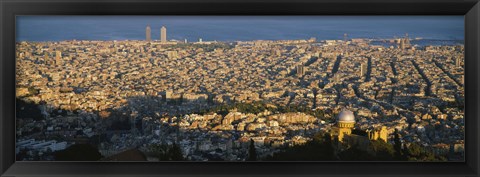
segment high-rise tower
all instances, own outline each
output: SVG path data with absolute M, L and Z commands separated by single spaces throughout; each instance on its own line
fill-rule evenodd
M 348 42 L 347 44 L 348 39 L 348 35 L 346 32 L 344 35 L 344 42 L 345 46 L 344 51 L 344 56 L 348 56 Z
M 151 29 L 150 25 L 147 25 L 146 28 L 146 41 L 151 41 Z
M 405 42 L 404 42 L 406 47 L 410 48 L 411 46 L 410 39 L 408 35 L 408 33 L 406 33 L 405 36 Z
M 55 61 L 56 65 L 61 65 L 62 59 L 62 55 L 61 51 L 58 51 L 57 49 L 55 56 Z
M 165 26 L 163 26 L 161 27 L 160 38 L 161 42 L 167 42 L 167 30 Z
M 403 50 L 404 48 L 405 50 L 405 40 L 404 39 L 400 39 L 400 41 L 398 47 L 399 48 Z
M 359 76 L 362 77 L 366 75 L 367 73 L 368 67 L 367 69 L 368 65 L 365 63 L 361 63 L 360 72 Z

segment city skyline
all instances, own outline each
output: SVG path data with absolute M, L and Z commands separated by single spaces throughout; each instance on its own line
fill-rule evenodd
M 90 16 L 86 17 L 78 16 L 18 16 L 17 21 L 17 41 L 44 41 L 75 40 L 142 40 L 146 38 L 141 31 L 145 31 L 145 25 L 150 25 L 156 32 L 152 34 L 152 39 L 160 39 L 160 34 L 157 30 L 164 26 L 168 26 L 172 31 L 169 35 L 171 39 L 182 41 L 186 39 L 197 42 L 200 37 L 207 41 L 230 41 L 303 39 L 314 37 L 320 40 L 342 40 L 344 33 L 349 34 L 349 38 L 384 38 L 398 36 L 402 36 L 406 33 L 410 34 L 412 38 L 421 37 L 428 39 L 451 40 L 463 41 L 463 16 L 394 16 L 390 17 L 380 16 L 307 16 L 303 17 L 289 16 L 274 17 L 270 16 L 260 17 L 256 16 L 247 20 L 247 17 L 198 16 L 157 16 L 136 17 L 128 16 L 120 18 L 113 16 Z

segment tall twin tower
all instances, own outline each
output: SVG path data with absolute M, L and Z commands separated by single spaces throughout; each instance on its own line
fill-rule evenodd
M 165 26 L 162 26 L 160 30 L 160 41 L 163 42 L 167 42 L 167 30 Z M 146 41 L 151 41 L 151 29 L 150 25 L 147 25 L 146 30 Z

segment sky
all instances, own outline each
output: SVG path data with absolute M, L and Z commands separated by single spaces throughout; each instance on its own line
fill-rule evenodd
M 406 33 L 413 37 L 420 37 L 429 39 L 450 40 L 464 40 L 464 16 L 459 16 L 17 16 L 16 23 L 16 41 L 44 41 L 81 40 L 145 40 L 145 26 L 150 25 L 152 29 L 152 39 L 158 39 L 160 35 L 160 26 L 167 26 L 167 39 L 197 41 L 200 37 L 204 40 L 234 41 L 239 40 L 255 40 L 262 39 L 271 40 L 294 39 L 307 39 L 313 36 L 320 40 L 329 39 L 342 39 L 345 32 L 352 38 L 391 38 L 395 36 L 402 36 Z

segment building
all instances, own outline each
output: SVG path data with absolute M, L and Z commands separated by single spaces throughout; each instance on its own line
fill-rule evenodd
M 388 140 L 388 131 L 386 127 L 384 126 L 373 128 L 368 129 L 365 131 L 368 138 L 362 138 L 363 136 L 352 134 L 352 128 L 353 130 L 356 122 L 355 119 L 353 112 L 352 112 L 348 110 L 342 110 L 339 114 L 338 118 L 337 119 L 337 126 L 334 130 L 333 135 L 337 136 L 339 142 L 347 143 L 358 142 L 356 143 L 371 140 L 377 140 L 381 139 L 385 141 L 386 143 Z M 364 144 L 366 143 L 362 143 L 360 144 Z
M 400 39 L 399 43 L 398 48 L 403 50 L 404 48 L 405 50 L 405 44 L 403 39 Z
M 366 130 L 368 137 L 371 140 L 376 140 L 381 139 L 387 142 L 388 138 L 388 132 L 386 127 L 384 126 L 383 126 L 379 128 L 374 128 Z
M 368 67 L 366 63 L 362 63 L 361 65 L 360 76 L 361 77 L 365 76 L 367 73 L 367 68 L 368 70 L 367 66 Z
M 404 41 L 405 47 L 410 48 L 411 48 L 410 38 L 409 37 L 407 32 L 405 35 Z
M 339 115 L 337 121 L 338 131 L 338 135 L 337 135 L 339 142 L 343 142 L 343 138 L 346 136 L 351 135 L 353 127 L 354 127 L 355 123 L 355 118 L 353 112 L 348 110 L 342 110 Z
M 340 151 L 344 150 L 350 147 L 355 146 L 363 150 L 368 151 L 371 143 L 371 141 L 381 139 L 388 143 L 388 131 L 385 126 L 369 129 L 365 131 L 360 130 L 354 128 L 356 123 L 354 115 L 355 114 L 351 111 L 343 109 L 339 114 L 337 120 L 337 126 L 332 128 L 331 134 L 333 139 L 335 143 L 335 148 Z
M 29 139 L 27 140 L 23 140 L 17 141 L 16 148 L 16 153 L 18 153 L 23 149 L 36 151 L 43 152 L 51 151 L 53 152 L 63 150 L 67 148 L 67 142 L 63 141 L 64 142 L 57 142 L 56 140 L 44 141 L 46 140 L 41 141 L 37 141 L 33 139 Z
M 456 57 L 456 61 L 455 64 L 456 62 L 455 66 L 458 67 L 462 67 L 461 63 L 461 59 L 459 56 L 457 59 Z
M 151 29 L 150 25 L 147 25 L 146 30 L 146 41 L 151 41 Z
M 167 42 L 167 30 L 165 26 L 162 26 L 161 28 L 160 35 L 160 39 L 162 43 Z
M 165 92 L 165 96 L 167 101 L 172 100 L 177 100 L 182 98 L 182 94 L 174 92 L 173 90 L 166 90 Z
M 403 49 L 401 50 L 406 49 L 407 49 L 412 47 L 410 41 L 409 36 L 408 38 L 408 33 L 406 33 L 404 38 L 400 38 L 399 41 L 399 43 L 398 48 Z
M 305 75 L 306 69 L 303 65 L 297 65 L 296 68 L 297 72 L 297 76 L 299 77 L 303 77 L 301 76 Z
M 178 57 L 178 52 L 176 51 L 167 51 L 167 57 L 170 59 L 177 59 Z
M 346 57 L 348 57 L 348 35 L 346 32 L 344 35 L 344 42 L 345 46 L 344 51 L 345 52 L 344 55 Z
M 44 55 L 44 61 L 47 62 L 51 62 L 49 60 L 49 56 L 48 52 L 45 52 Z
M 166 90 L 165 95 L 166 93 L 166 97 L 165 97 L 168 101 L 168 99 L 172 99 L 173 94 L 174 94 L 172 90 Z
M 62 55 L 61 51 L 56 50 L 58 51 L 56 51 L 55 59 L 55 63 L 56 65 L 60 65 L 62 60 Z

